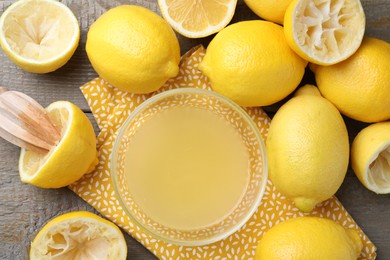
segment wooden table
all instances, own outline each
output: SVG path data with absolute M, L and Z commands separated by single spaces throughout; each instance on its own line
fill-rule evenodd
M 93 208 L 66 188 L 60 189 L 42 189 L 20 183 L 17 166 L 19 153 L 18 148 L 0 139 L 0 259 L 28 259 L 29 244 L 38 230 L 50 219 L 63 213 L 78 210 L 85 210 L 96 212 Z M 89 63 L 85 50 L 86 35 L 89 27 L 104 11 L 114 6 L 127 3 L 145 6 L 154 11 L 160 12 L 155 0 L 123 0 L 117 1 L 95 0 L 85 0 L 79 1 L 65 0 L 64 2 L 68 5 L 79 19 L 81 30 L 81 37 L 79 46 L 73 57 L 65 66 L 53 73 L 42 75 L 27 73 L 16 67 L 0 50 L 0 86 L 26 93 L 45 106 L 56 100 L 68 100 L 79 106 L 95 124 L 89 108 L 79 89 L 81 85 L 97 76 Z M 345 180 L 337 195 L 349 212 L 378 248 L 378 259 L 390 259 L 390 195 L 377 195 L 364 188 L 357 179 L 350 168 Z M 375 36 L 390 43 L 390 0 L 362 0 L 367 19 L 366 35 Z M 154 259 L 153 255 L 131 237 L 125 233 L 128 247 L 128 259 Z M 233 22 L 242 20 L 259 19 L 256 15 L 248 9 L 243 2 L 239 1 Z M 213 37 L 208 37 L 204 39 L 188 39 L 178 35 L 183 53 L 200 42 L 206 46 Z M 361 123 L 345 118 L 351 141 L 366 124 Z M 282 102 L 265 108 L 271 118 Z M 0 15 L 13 1 L 6 1 L 0 0 Z

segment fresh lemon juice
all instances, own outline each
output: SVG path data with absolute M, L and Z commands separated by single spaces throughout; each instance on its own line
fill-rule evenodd
M 179 106 L 166 109 L 147 119 L 137 130 L 130 140 L 126 156 L 125 167 L 125 172 L 128 188 L 134 200 L 138 205 L 151 219 L 168 227 L 184 230 L 193 230 L 214 224 L 222 220 L 233 211 L 242 198 L 249 181 L 249 154 L 239 132 L 224 118 L 209 110 L 187 106 Z

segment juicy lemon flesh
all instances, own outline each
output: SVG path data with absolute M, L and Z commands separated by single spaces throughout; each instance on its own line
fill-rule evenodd
M 355 0 L 329 0 L 313 1 L 305 0 L 299 2 L 295 9 L 296 13 L 295 15 L 294 32 L 296 42 L 304 51 L 308 56 L 326 62 L 343 59 L 352 54 L 359 46 L 363 36 L 365 23 L 365 17 L 360 2 Z
M 64 12 L 64 8 L 57 4 L 49 3 L 54 1 L 33 0 L 24 2 L 13 9 L 13 11 L 8 13 L 8 17 L 4 20 L 3 31 L 6 41 L 13 52 L 21 57 L 39 62 L 43 62 L 49 60 L 54 57 L 59 56 L 68 48 L 69 44 L 78 32 L 75 30 L 79 27 L 75 25 L 75 18 L 68 12 Z
M 23 168 L 23 172 L 28 175 L 32 176 L 38 172 L 39 170 L 50 157 L 56 150 L 55 148 L 44 155 L 31 151 L 27 151 L 25 152 Z M 61 140 L 65 135 L 67 127 L 69 120 L 69 111 L 65 109 L 60 109 L 56 110 L 53 110 L 49 113 L 50 117 L 58 127 L 59 125 L 61 129 Z
M 179 33 L 189 37 L 204 37 L 216 32 L 226 26 L 230 21 L 233 15 L 237 0 L 195 0 L 197 1 L 189 0 L 160 0 L 159 3 L 164 16 Z
M 192 1 L 184 0 L 167 0 L 168 12 L 171 17 L 175 17 L 176 21 L 181 24 L 184 29 L 191 31 L 198 31 L 206 29 L 209 25 L 213 26 L 217 25 L 224 17 L 228 10 L 227 4 L 231 1 L 227 0 L 223 0 L 219 1 L 215 0 Z M 218 12 L 214 12 L 217 8 Z
M 368 177 L 368 182 L 371 186 L 375 186 L 382 190 L 383 189 L 390 189 L 390 145 L 385 148 L 385 149 L 381 151 L 368 167 L 368 171 L 367 175 Z
M 81 260 L 96 259 L 116 259 L 120 260 L 125 259 L 127 251 L 125 242 L 122 234 L 118 228 L 112 223 L 97 216 L 93 216 L 94 214 L 86 212 L 74 212 L 65 214 L 54 219 L 45 226 L 38 234 L 34 240 L 31 247 L 31 259 L 56 259 L 60 260 L 71 259 Z

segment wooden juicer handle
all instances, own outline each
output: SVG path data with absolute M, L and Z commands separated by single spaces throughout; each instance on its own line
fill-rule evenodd
M 47 112 L 40 104 L 30 97 L 18 91 L 8 91 L 6 88 L 0 87 L 0 136 L 9 142 L 25 149 L 41 153 L 46 153 L 52 149 L 61 139 L 61 130 L 53 121 L 49 116 Z

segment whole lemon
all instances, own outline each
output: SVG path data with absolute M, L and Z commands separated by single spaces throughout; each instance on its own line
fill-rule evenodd
M 131 5 L 122 5 L 109 10 L 95 21 L 91 26 L 87 36 L 86 49 L 89 59 L 93 67 L 100 76 L 114 86 L 122 90 L 137 93 L 149 93 L 158 89 L 170 78 L 176 76 L 179 70 L 180 52 L 179 44 L 175 34 L 167 22 L 155 13 L 143 7 Z
M 256 251 L 255 260 L 290 260 L 297 259 L 301 260 L 330 259 L 355 260 L 360 256 L 363 245 L 361 240 L 357 231 L 352 229 L 347 229 L 332 220 L 316 217 L 298 217 L 280 223 L 270 229 L 260 241 Z
M 199 66 L 200 70 L 210 79 L 212 88 L 217 92 L 231 99 L 241 106 L 263 106 L 273 104 L 289 95 L 299 84 L 303 76 L 307 62 L 302 59 L 293 52 L 287 44 L 284 36 L 282 27 L 273 23 L 265 21 L 255 20 L 236 23 L 227 27 L 217 34 L 208 46 L 205 57 Z
M 292 98 L 279 109 L 272 120 L 270 126 L 268 139 L 266 145 L 269 164 L 269 175 L 270 179 L 279 191 L 294 202 L 299 209 L 305 212 L 310 212 L 319 203 L 334 195 L 342 183 L 346 173 L 349 160 L 349 143 L 347 130 L 344 122 L 338 110 L 329 101 L 318 95 L 302 94 Z
M 315 66 L 311 67 L 314 71 L 317 84 L 322 95 L 329 100 L 345 115 L 353 119 L 365 122 L 378 122 L 390 119 L 390 75 L 389 71 L 390 65 L 390 44 L 384 41 L 373 38 L 365 38 L 356 53 L 348 59 L 335 65 L 329 66 Z
M 266 20 L 274 22 L 279 24 L 283 24 L 284 20 L 284 15 L 289 5 L 292 1 L 293 0 L 281 0 L 277 1 L 273 0 L 244 0 L 244 1 L 252 11 L 260 17 Z

